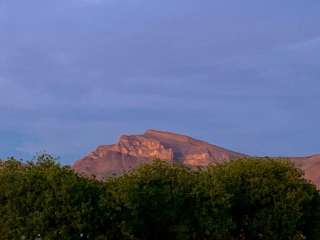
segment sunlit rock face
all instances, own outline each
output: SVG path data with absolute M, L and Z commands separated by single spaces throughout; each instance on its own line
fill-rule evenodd
M 150 162 L 155 159 L 159 159 L 184 164 L 190 166 L 206 166 L 212 164 L 219 164 L 229 160 L 240 158 L 248 155 L 243 154 L 232 151 L 186 136 L 174 133 L 154 130 L 149 130 L 141 135 L 123 135 L 116 144 L 99 146 L 96 150 L 92 152 L 74 164 L 73 169 L 79 173 L 89 176 L 95 176 L 99 179 L 112 175 L 118 174 L 135 168 L 144 163 Z M 291 157 L 287 158 L 305 173 L 305 178 L 313 182 L 320 190 L 320 155 L 316 155 L 305 157 Z
M 173 153 L 173 159 L 178 162 L 188 165 L 195 166 L 205 166 L 209 164 L 215 164 L 224 162 L 224 161 L 244 156 L 245 155 L 235 152 L 213 145 L 206 142 L 194 139 L 190 137 L 173 133 L 159 131 L 153 130 L 149 130 L 145 132 L 144 136 L 151 139 L 155 139 L 162 143 L 166 147 L 172 149 Z
M 192 166 L 205 166 L 211 164 L 221 163 L 227 160 L 238 158 L 245 155 L 216 146 L 203 141 L 197 140 L 187 136 L 168 132 L 153 130 L 148 130 L 142 135 L 121 136 L 117 144 L 100 146 L 94 151 L 75 163 L 73 167 L 77 172 L 90 176 L 93 175 L 100 179 L 104 177 L 130 170 L 135 168 L 144 163 L 157 159 L 172 161 Z

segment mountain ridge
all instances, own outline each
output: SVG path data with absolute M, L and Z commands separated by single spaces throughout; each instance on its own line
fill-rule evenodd
M 73 168 L 78 173 L 88 176 L 96 176 L 97 180 L 108 176 L 117 174 L 134 169 L 143 164 L 151 161 L 155 159 L 159 159 L 183 164 L 189 166 L 203 166 L 220 164 L 230 160 L 246 157 L 250 157 L 249 155 L 230 150 L 201 140 L 195 139 L 189 136 L 166 131 L 162 131 L 153 129 L 149 129 L 142 134 L 134 135 L 121 135 L 115 144 L 107 145 L 100 145 L 93 151 L 81 159 L 74 163 Z M 319 189 L 320 185 L 320 153 L 303 157 L 280 157 L 291 161 L 305 173 L 305 178 L 313 182 Z

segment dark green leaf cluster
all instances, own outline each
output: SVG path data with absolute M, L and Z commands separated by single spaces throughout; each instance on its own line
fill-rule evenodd
M 241 159 L 217 166 L 211 166 L 201 169 L 192 169 L 162 161 L 155 161 L 127 174 L 101 182 L 79 176 L 68 167 L 60 166 L 51 155 L 42 154 L 34 161 L 24 163 L 11 159 L 0 162 L 0 239 L 6 240 L 19 239 L 33 240 L 38 238 L 52 240 L 58 239 L 141 240 L 175 239 L 180 240 L 285 240 L 320 239 L 320 200 L 319 193 L 313 185 L 304 180 L 302 172 L 298 170 L 290 163 L 284 160 L 264 158 L 260 159 Z
M 103 185 L 95 181 L 83 178 L 77 175 L 68 167 L 61 167 L 54 158 L 48 155 L 41 155 L 34 161 L 26 163 L 21 163 L 13 159 L 1 162 L 0 169 L 0 239 L 35 239 L 39 237 L 42 239 L 83 239 L 81 234 L 85 234 L 94 238 L 99 231 L 100 215 L 99 199 L 103 190 Z

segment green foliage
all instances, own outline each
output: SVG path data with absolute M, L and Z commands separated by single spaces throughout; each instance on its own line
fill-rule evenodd
M 85 233 L 95 237 L 99 219 L 99 199 L 102 188 L 102 184 L 77 176 L 72 170 L 67 167 L 62 167 L 57 164 L 55 159 L 47 155 L 40 155 L 35 161 L 24 164 L 20 163 L 13 159 L 2 162 L 0 173 L 0 231 L 1 239 L 34 239 L 40 234 L 43 239 L 80 239 L 80 233 Z
M 277 239 L 281 240 L 290 239 L 299 239 L 299 236 L 309 239 L 319 239 L 320 235 L 316 232 L 320 228 L 318 215 L 319 213 L 319 194 L 313 185 L 304 180 L 302 172 L 294 167 L 291 163 L 285 160 L 264 158 L 233 160 L 232 161 L 227 164 L 216 167 L 209 167 L 205 172 L 208 177 L 223 184 L 223 188 L 231 195 L 231 203 L 232 217 L 236 227 L 233 236 L 237 237 L 241 236 L 242 239 L 268 239 L 272 240 Z
M 227 192 L 221 182 L 208 173 L 206 169 L 196 172 L 193 190 L 193 196 L 195 203 L 192 205 L 193 211 L 191 216 L 195 219 L 193 225 L 196 232 L 194 239 L 215 240 L 233 239 L 231 234 L 235 226 L 232 220 L 231 211 L 231 201 L 232 193 Z
M 33 240 L 40 234 L 41 238 L 47 240 L 63 239 L 138 240 L 176 239 L 180 240 L 236 240 L 240 239 L 251 240 L 281 240 L 320 239 L 320 208 L 319 193 L 313 185 L 303 179 L 303 174 L 290 163 L 284 160 L 266 158 L 262 159 L 242 159 L 198 170 L 194 170 L 167 162 L 156 161 L 119 177 L 111 178 L 104 183 L 82 177 L 76 174 L 69 168 L 58 164 L 57 159 L 47 154 L 41 154 L 34 161 L 22 163 L 13 158 L 0 162 L 0 238 L 4 240 L 22 239 Z
M 120 194 L 120 200 L 126 208 L 126 225 L 131 234 L 140 239 L 188 239 L 190 232 L 190 219 L 189 219 L 192 203 L 192 172 L 184 168 L 160 161 L 156 161 L 152 164 L 146 165 L 136 171 L 125 175 L 117 179 L 117 187 Z

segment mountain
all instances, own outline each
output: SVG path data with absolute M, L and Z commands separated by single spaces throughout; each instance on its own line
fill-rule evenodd
M 105 176 L 116 174 L 135 168 L 143 163 L 157 159 L 172 161 L 191 166 L 205 166 L 209 164 L 215 164 L 222 163 L 227 160 L 234 159 L 245 156 L 245 155 L 216 146 L 203 141 L 197 140 L 187 136 L 168 132 L 153 130 L 149 130 L 141 135 L 125 135 L 121 136 L 117 143 L 113 145 L 104 145 L 100 146 L 94 151 L 75 163 L 73 167 L 75 171 L 85 175 L 94 175 L 100 179 Z
M 117 143 L 112 145 L 104 145 L 100 146 L 94 151 L 83 158 L 75 162 L 73 169 L 77 172 L 84 175 L 89 176 L 95 175 L 98 179 L 133 169 L 144 163 L 157 159 L 165 160 L 179 163 L 190 166 L 206 166 L 210 164 L 219 164 L 229 160 L 235 159 L 248 156 L 248 155 L 236 152 L 199 140 L 187 136 L 169 132 L 154 130 L 149 130 L 141 135 L 125 135 L 121 136 Z M 296 166 L 304 171 L 306 179 L 310 180 L 320 188 L 320 155 L 315 155 L 304 157 L 285 157 L 293 162 Z
M 317 185 L 318 189 L 320 189 L 320 155 L 312 155 L 314 156 L 300 157 L 294 157 L 288 158 L 292 161 L 293 161 L 296 166 L 304 171 L 305 175 L 305 178 Z

